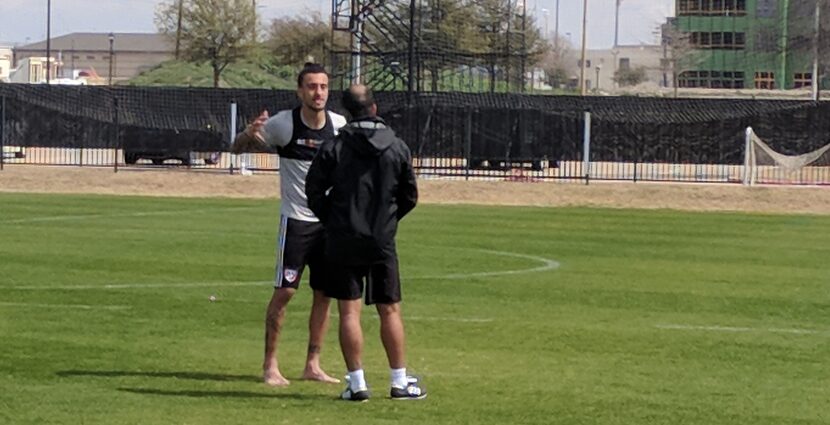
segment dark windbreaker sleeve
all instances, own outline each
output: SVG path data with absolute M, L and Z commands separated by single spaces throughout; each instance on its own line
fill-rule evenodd
M 335 141 L 324 144 L 315 156 L 309 168 L 306 178 L 305 189 L 308 200 L 308 206 L 321 222 L 325 223 L 329 213 L 330 205 L 327 193 L 332 185 L 331 179 L 336 163 L 334 148 Z
M 402 143 L 403 147 L 403 154 L 401 171 L 399 177 L 397 199 L 397 217 L 399 221 L 417 205 L 418 193 L 415 174 L 411 162 L 411 155 L 409 149 Z

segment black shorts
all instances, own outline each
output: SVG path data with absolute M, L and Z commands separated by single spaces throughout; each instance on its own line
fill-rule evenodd
M 363 295 L 365 286 L 365 304 L 370 305 L 378 303 L 383 304 L 393 304 L 401 301 L 401 289 L 397 256 L 393 256 L 381 263 L 357 266 L 329 263 L 329 278 L 326 284 L 325 294 L 329 297 L 342 300 L 353 300 L 360 299 Z
M 324 286 L 326 268 L 324 251 L 325 245 L 324 229 L 321 223 L 303 221 L 281 216 L 280 224 L 277 241 L 277 252 L 275 282 L 275 288 L 298 288 L 306 264 L 310 270 L 309 282 L 312 289 L 323 290 Z

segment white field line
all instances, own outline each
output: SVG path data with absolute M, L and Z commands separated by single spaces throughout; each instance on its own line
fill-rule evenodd
M 0 302 L 0 307 L 12 307 L 35 308 L 49 309 L 56 308 L 83 309 L 81 310 L 127 310 L 133 308 L 129 306 L 117 305 L 92 305 L 70 304 L 55 304 L 33 303 L 7 302 Z
M 530 268 L 501 271 L 466 273 L 442 275 L 409 277 L 408 279 L 465 279 L 477 277 L 491 277 L 540 272 L 555 270 L 560 267 L 560 263 L 554 260 L 536 256 L 503 251 L 480 249 L 458 248 L 467 251 L 473 251 L 500 256 L 527 259 L 541 263 L 541 265 L 536 267 Z
M 159 283 L 137 284 L 118 284 L 96 285 L 77 285 L 55 286 L 16 286 L 6 288 L 13 290 L 108 290 L 131 289 L 152 289 L 175 288 L 213 288 L 259 286 L 273 284 L 273 281 L 250 281 L 246 282 L 208 282 L 186 283 Z
M 491 318 L 473 317 L 453 317 L 431 316 L 430 317 L 424 316 L 410 316 L 403 312 L 403 317 L 405 321 L 428 321 L 449 322 L 472 323 L 487 323 L 495 321 Z M 362 311 L 362 317 L 368 317 L 376 319 L 379 319 L 377 315 L 374 311 Z M 339 317 L 338 313 L 331 313 L 330 317 Z M 373 310 L 370 306 L 366 306 L 366 309 Z
M 700 326 L 692 325 L 670 324 L 660 324 L 654 326 L 659 329 L 672 330 L 701 331 L 735 333 L 777 333 L 803 335 L 811 335 L 826 334 L 828 333 L 815 330 L 788 328 L 764 328 L 742 327 L 716 326 Z
M 219 288 L 228 287 L 262 286 L 274 283 L 272 281 L 251 281 L 247 282 L 207 282 L 185 283 L 165 283 L 131 284 L 85 285 L 50 286 L 13 286 L 6 289 L 21 290 L 103 290 L 136 289 L 183 288 L 192 288 L 215 287 Z M 491 277 L 548 271 L 557 269 L 560 265 L 557 261 L 536 256 L 500 251 L 477 249 L 464 249 L 468 251 L 474 251 L 510 257 L 529 259 L 542 263 L 540 266 L 531 268 L 489 272 L 478 272 L 474 273 L 405 277 L 401 280 L 448 280 L 478 277 Z
M 450 322 L 473 323 L 489 323 L 495 320 L 491 318 L 463 317 L 435 317 L 413 316 L 409 316 L 404 313 L 404 320 L 423 321 L 445 321 Z
M 110 218 L 160 216 L 190 214 L 197 214 L 218 211 L 237 211 L 254 209 L 259 207 L 229 207 L 225 208 L 209 209 L 154 211 L 121 213 L 111 214 L 96 214 L 68 215 L 37 217 L 0 221 L 0 225 L 5 224 L 19 224 L 60 221 L 86 220 L 93 219 Z

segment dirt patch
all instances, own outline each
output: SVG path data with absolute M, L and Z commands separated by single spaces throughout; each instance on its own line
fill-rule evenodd
M 666 209 L 701 211 L 737 211 L 752 212 L 830 214 L 830 188 L 802 187 L 745 187 L 737 185 L 695 184 L 605 183 L 597 182 L 587 186 L 579 183 L 552 182 L 456 181 L 424 178 L 418 181 L 423 203 L 546 206 L 583 206 L 621 208 Z M 251 176 L 230 175 L 226 173 L 179 169 L 152 170 L 130 168 L 114 173 L 112 169 L 94 168 L 16 165 L 7 167 L 0 174 L 0 191 L 11 192 L 99 194 L 187 197 L 274 198 L 279 197 L 279 176 L 272 174 L 262 174 Z

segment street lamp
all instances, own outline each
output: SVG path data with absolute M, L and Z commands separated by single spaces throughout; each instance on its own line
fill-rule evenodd
M 559 26 L 560 8 L 560 4 L 559 0 L 556 0 L 555 19 L 555 28 L 554 43 L 557 50 L 558 50 L 559 46 Z
M 584 96 L 586 93 L 587 88 L 585 76 L 586 64 L 587 23 L 587 14 L 588 0 L 583 0 L 583 10 L 582 37 L 581 50 L 580 83 L 580 94 Z
M 108 84 L 112 86 L 113 74 L 113 66 L 114 44 L 115 35 L 111 32 L 108 34 L 109 46 L 109 63 Z
M 51 70 L 51 58 L 50 60 L 51 52 L 51 0 L 47 0 L 47 29 L 46 52 L 46 84 L 49 85 L 50 84 Z

